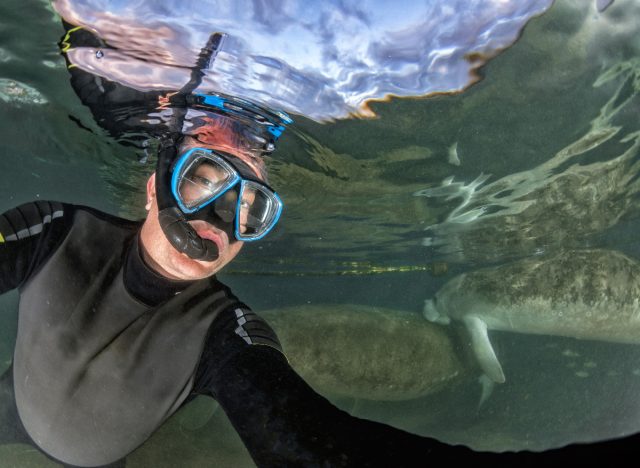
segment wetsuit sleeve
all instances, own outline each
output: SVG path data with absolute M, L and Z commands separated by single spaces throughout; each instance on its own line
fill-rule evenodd
M 58 202 L 38 201 L 21 205 L 0 215 L 0 294 L 20 286 L 38 266 L 42 261 L 46 259 L 69 229 L 72 207 Z

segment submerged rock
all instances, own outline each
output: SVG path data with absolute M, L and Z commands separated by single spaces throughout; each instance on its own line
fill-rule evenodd
M 417 398 L 434 392 L 448 385 L 465 373 L 465 368 L 455 352 L 453 344 L 443 327 L 423 321 L 419 316 L 400 311 L 359 305 L 325 304 L 321 305 L 305 305 L 268 311 L 260 313 L 272 326 L 280 339 L 291 365 L 310 385 L 323 394 L 375 400 L 403 400 Z
M 640 263 L 619 252 L 610 250 L 570 250 L 545 258 L 535 257 L 496 267 L 482 269 L 457 276 L 442 287 L 433 299 L 426 301 L 424 311 L 426 318 L 433 322 L 446 323 L 451 319 L 463 321 L 470 333 L 472 347 L 483 370 L 494 381 L 503 382 L 505 378 L 487 335 L 487 329 L 524 333 L 550 335 L 624 343 L 640 343 Z

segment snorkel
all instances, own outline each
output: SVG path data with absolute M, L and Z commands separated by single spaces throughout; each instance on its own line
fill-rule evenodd
M 190 81 L 171 98 L 172 103 L 177 101 L 179 105 L 173 107 L 173 118 L 168 133 L 160 139 L 156 172 L 156 190 L 159 215 L 159 223 L 170 244 L 178 251 L 184 253 L 194 260 L 213 261 L 219 257 L 219 250 L 215 243 L 210 240 L 201 238 L 187 220 L 177 204 L 171 193 L 171 166 L 176 157 L 182 138 L 182 128 L 187 112 L 186 99 L 201 82 L 204 75 L 204 70 L 208 69 L 218 51 L 225 36 L 224 34 L 216 33 L 211 35 L 207 43 L 200 53 L 196 64 L 192 69 Z

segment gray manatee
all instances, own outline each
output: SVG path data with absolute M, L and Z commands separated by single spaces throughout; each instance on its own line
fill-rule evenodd
M 374 400 L 404 400 L 416 398 L 436 391 L 458 380 L 466 370 L 456 353 L 445 327 L 425 321 L 417 314 L 360 305 L 324 304 L 320 305 L 304 305 L 268 311 L 259 313 L 275 330 L 292 367 L 316 390 L 324 394 Z
M 448 323 L 450 319 L 459 320 L 465 324 L 471 335 L 471 345 L 480 365 L 488 377 L 496 382 L 504 382 L 505 377 L 488 337 L 487 329 L 534 334 L 553 335 L 621 343 L 640 343 L 640 263 L 619 252 L 611 250 L 570 250 L 545 258 L 535 257 L 496 267 L 481 269 L 455 277 L 441 288 L 434 298 L 425 302 L 424 315 L 431 322 Z

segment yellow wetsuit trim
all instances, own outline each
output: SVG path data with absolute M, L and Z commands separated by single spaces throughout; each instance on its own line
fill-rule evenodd
M 71 34 L 74 32 L 84 28 L 81 26 L 77 26 L 67 31 L 67 33 L 61 42 L 62 45 L 64 46 L 61 51 L 65 54 L 71 46 L 70 39 Z

